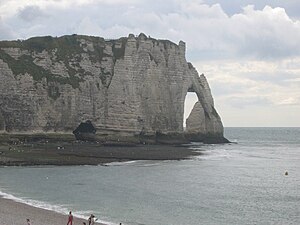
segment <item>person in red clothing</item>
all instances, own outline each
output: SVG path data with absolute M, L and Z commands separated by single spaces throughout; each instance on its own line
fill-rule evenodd
M 73 216 L 71 210 L 69 213 L 68 221 L 67 225 L 73 225 Z

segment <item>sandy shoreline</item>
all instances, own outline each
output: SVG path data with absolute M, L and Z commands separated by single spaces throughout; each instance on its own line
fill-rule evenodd
M 26 225 L 26 219 L 29 218 L 32 225 L 63 225 L 67 224 L 68 215 L 66 211 L 66 216 L 53 211 L 38 208 L 22 203 L 16 202 L 12 200 L 3 198 L 4 197 L 0 196 L 0 225 Z M 74 217 L 73 225 L 82 225 L 87 220 L 80 219 Z M 95 223 L 99 225 L 103 225 L 105 224 Z

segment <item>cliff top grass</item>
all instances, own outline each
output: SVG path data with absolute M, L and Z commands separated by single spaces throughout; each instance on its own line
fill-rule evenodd
M 0 59 L 7 63 L 15 76 L 25 74 L 31 75 L 35 81 L 40 81 L 45 77 L 47 82 L 52 82 L 52 87 L 55 83 L 62 84 L 68 84 L 75 88 L 80 88 L 80 82 L 84 81 L 84 77 L 91 73 L 81 68 L 79 63 L 82 59 L 82 53 L 87 53 L 90 60 L 94 63 L 101 63 L 104 57 L 112 57 L 115 64 L 117 60 L 124 58 L 126 44 L 128 39 L 127 37 L 123 37 L 116 39 L 107 40 L 101 37 L 72 34 L 59 37 L 44 36 L 40 37 L 33 37 L 26 40 L 6 41 L 0 41 Z M 44 57 L 38 54 L 45 51 L 48 52 L 52 62 L 63 62 L 67 70 L 68 76 L 63 76 L 56 74 L 52 74 L 51 71 L 40 66 L 35 63 L 36 59 Z M 165 49 L 171 48 L 178 45 L 168 40 L 158 40 L 148 37 L 144 34 L 140 34 L 136 39 L 138 44 L 140 40 L 151 40 L 155 46 L 155 44 L 162 43 Z M 108 86 L 110 84 L 108 77 L 113 76 L 113 70 L 110 72 L 106 72 L 102 67 L 99 75 L 104 86 Z M 9 54 L 4 48 L 18 48 L 24 51 L 22 55 L 16 59 Z M 49 96 L 55 100 L 60 96 L 59 91 L 52 91 L 59 89 L 54 87 L 54 89 L 48 90 Z M 107 45 L 111 45 L 113 55 L 108 55 L 104 50 Z M 93 44 L 93 50 L 87 50 L 89 44 Z
M 83 39 L 93 43 L 97 51 L 97 47 L 103 49 L 106 43 L 110 43 L 116 51 L 114 55 L 117 59 L 124 56 L 124 50 L 122 53 L 118 52 L 119 48 L 114 48 L 117 43 L 122 43 L 122 49 L 125 49 L 125 45 L 128 38 L 122 37 L 115 40 L 105 40 L 104 38 L 100 37 L 72 34 L 74 35 L 67 35 L 59 37 L 45 36 L 37 37 L 33 37 L 26 40 L 6 41 L 0 41 L 0 48 L 19 48 L 23 50 L 27 50 L 30 52 L 37 52 L 39 53 L 45 51 L 45 50 L 49 52 L 53 50 L 58 49 L 56 54 L 59 60 L 63 60 L 73 55 L 85 52 L 80 44 L 80 40 Z M 103 55 L 97 55 L 102 59 Z M 98 51 L 96 54 L 100 52 Z
M 45 51 L 43 50 L 50 51 L 56 49 L 61 50 L 61 54 L 66 56 L 74 53 L 78 53 L 83 51 L 79 43 L 80 38 L 90 42 L 102 47 L 107 43 L 111 44 L 114 51 L 116 43 L 121 43 L 124 48 L 128 38 L 126 37 L 121 37 L 118 39 L 104 39 L 103 37 L 83 35 L 71 34 L 73 35 L 66 35 L 58 37 L 46 36 L 42 36 L 34 37 L 24 40 L 4 41 L 0 41 L 0 48 L 19 48 L 24 50 L 40 52 Z M 141 33 L 139 36 L 135 37 L 138 40 L 144 39 L 146 40 L 150 40 L 154 43 L 163 43 L 165 47 L 170 46 L 178 46 L 177 44 L 169 40 L 163 39 L 156 39 L 151 37 L 147 37 L 145 34 Z M 117 51 L 114 57 L 119 58 L 120 56 Z
M 94 51 L 90 51 L 88 52 L 90 60 L 95 63 L 102 61 L 103 57 L 113 57 L 114 63 L 115 61 L 124 57 L 127 38 L 122 38 L 115 40 L 105 40 L 104 38 L 91 36 L 77 35 L 68 35 L 60 37 L 50 37 L 52 36 L 36 37 L 30 38 L 26 40 L 8 41 L 0 41 L 0 58 L 9 65 L 15 76 L 21 74 L 29 73 L 35 81 L 40 81 L 44 78 L 46 78 L 47 82 L 56 82 L 60 84 L 69 84 L 74 88 L 79 88 L 79 83 L 83 81 L 83 77 L 89 73 L 81 68 L 80 69 L 79 62 L 81 59 L 81 53 L 85 53 L 84 46 L 80 40 L 84 40 L 93 44 Z M 69 77 L 54 74 L 33 62 L 38 57 L 35 53 L 41 53 L 46 50 L 49 54 L 53 62 L 58 61 L 63 62 L 67 69 Z M 5 48 L 18 48 L 24 51 L 28 51 L 28 54 L 23 54 L 17 59 L 16 59 L 3 50 Z M 104 49 L 107 42 L 112 46 L 113 56 L 110 56 L 104 53 Z M 77 68 L 69 64 L 71 60 L 73 64 L 75 63 Z M 56 96 L 48 95 L 55 99 L 60 95 L 54 95 Z M 105 78 L 107 74 L 100 74 Z

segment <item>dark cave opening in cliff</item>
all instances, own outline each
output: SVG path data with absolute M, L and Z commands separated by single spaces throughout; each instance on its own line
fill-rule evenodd
M 81 122 L 77 128 L 73 131 L 73 135 L 74 134 L 76 139 L 79 140 L 94 140 L 94 136 L 96 132 L 96 129 L 90 120 L 85 121 L 87 122 Z
M 198 100 L 198 98 L 195 92 L 187 92 L 184 103 L 184 107 L 183 124 L 184 131 L 186 127 L 186 120 L 189 116 L 195 104 Z

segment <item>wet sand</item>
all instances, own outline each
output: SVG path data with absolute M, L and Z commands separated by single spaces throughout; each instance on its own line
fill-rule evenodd
M 11 200 L 5 199 L 0 196 L 0 225 L 23 225 L 27 224 L 25 219 L 29 218 L 32 225 L 63 225 L 67 224 L 68 216 L 66 211 L 66 216 L 55 212 L 34 207 L 21 203 L 15 202 Z M 87 220 L 79 219 L 74 217 L 73 225 L 82 225 Z M 99 225 L 101 223 L 95 223 Z
M 121 146 L 105 146 L 95 143 L 26 143 L 18 143 L 20 144 L 7 145 L 0 145 L 0 166 L 19 166 L 42 165 L 99 165 L 112 162 L 120 162 L 136 160 L 179 160 L 185 159 L 202 154 L 198 151 L 195 151 L 187 146 L 154 145 Z

